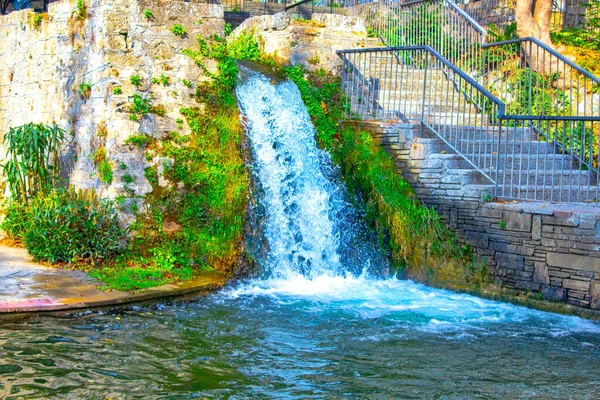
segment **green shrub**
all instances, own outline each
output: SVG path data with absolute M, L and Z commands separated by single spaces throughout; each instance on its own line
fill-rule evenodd
M 130 184 L 134 182 L 134 179 L 132 175 L 130 174 L 123 174 L 121 178 L 122 182 L 124 182 L 126 184 Z
M 65 132 L 55 124 L 51 125 L 29 123 L 9 130 L 4 136 L 3 143 L 7 151 L 7 161 L 2 166 L 2 171 L 7 181 L 12 198 L 26 204 L 29 197 L 33 197 L 50 189 L 58 184 L 60 180 L 60 146 L 65 137 Z
M 260 49 L 259 44 L 255 36 L 244 31 L 239 35 L 232 41 L 231 41 L 227 47 L 228 53 L 229 51 L 229 56 L 237 59 L 241 59 L 253 61 L 257 61 L 261 60 L 262 56 Z
M 143 147 L 147 144 L 148 140 L 147 136 L 143 134 L 139 134 L 137 135 L 133 135 L 128 137 L 125 141 L 126 144 L 129 144 L 134 146 Z
M 113 177 L 113 172 L 112 167 L 110 163 L 107 159 L 103 159 L 105 160 L 100 161 L 97 167 L 99 180 L 108 185 L 112 183 Z
M 116 252 L 119 248 L 120 241 L 124 239 L 124 232 L 120 227 L 116 211 L 112 203 L 106 200 L 100 200 L 93 190 L 79 191 L 70 188 L 53 190 L 47 195 L 42 195 L 31 200 L 30 204 L 21 207 L 19 214 L 25 220 L 24 227 L 17 227 L 28 251 L 34 259 L 53 263 L 62 262 L 71 262 L 81 259 L 89 258 L 93 260 L 106 259 Z
M 85 97 L 86 99 L 90 97 L 91 93 L 91 83 L 87 82 L 83 82 L 85 83 L 81 83 L 78 88 L 78 94 L 81 96 Z
M 114 95 L 118 95 L 122 94 L 122 88 L 118 86 L 113 88 L 113 93 Z
M 190 80 L 186 79 L 182 79 L 182 81 L 183 85 L 189 88 L 192 88 L 193 86 L 192 82 Z
M 78 0 L 76 4 L 76 9 L 75 14 L 77 18 L 81 20 L 85 20 L 87 17 L 87 7 L 83 0 Z
M 154 19 L 154 16 L 151 10 L 147 9 L 144 9 L 143 13 L 146 20 L 150 20 L 149 21 Z
M 22 204 L 16 201 L 9 201 L 1 210 L 5 215 L 4 221 L 0 225 L 0 230 L 4 231 L 9 239 L 18 242 L 23 242 L 29 223 L 27 216 L 27 204 Z
M 171 29 L 171 32 L 176 36 L 183 37 L 187 35 L 187 33 L 183 27 L 183 26 L 179 24 L 175 24 Z
M 138 75 L 134 75 L 130 77 L 130 81 L 134 86 L 138 87 L 141 85 L 142 81 L 141 77 Z

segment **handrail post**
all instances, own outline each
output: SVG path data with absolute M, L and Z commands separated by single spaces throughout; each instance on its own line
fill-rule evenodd
M 427 55 L 424 59 L 425 59 L 425 66 L 423 80 L 422 102 L 421 117 L 420 131 L 421 137 L 423 134 L 423 128 L 425 121 L 424 122 L 425 108 L 425 102 L 427 83 L 427 74 L 429 66 L 428 59 Z

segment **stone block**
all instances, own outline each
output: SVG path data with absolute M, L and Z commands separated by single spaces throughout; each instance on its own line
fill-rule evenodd
M 498 219 L 501 219 L 503 216 L 503 210 L 498 208 L 493 205 L 495 204 L 489 204 L 485 205 L 482 205 L 477 211 L 477 215 L 480 216 Z
M 540 284 L 548 285 L 550 282 L 548 267 L 546 263 L 544 262 L 535 262 L 534 266 L 533 281 Z
M 519 251 L 517 246 L 512 244 L 507 244 L 507 243 L 490 240 L 489 247 L 494 250 L 496 251 L 515 254 L 519 254 Z
M 574 270 L 583 270 L 587 271 L 600 272 L 600 258 L 581 255 L 552 252 L 547 252 L 547 262 L 549 266 L 562 268 L 567 267 Z
M 564 289 L 559 287 L 553 286 L 544 287 L 541 291 L 544 298 L 548 300 L 555 301 L 565 301 L 567 297 L 567 291 Z
M 532 234 L 532 239 L 536 240 L 540 240 L 542 235 L 542 229 L 541 216 L 539 215 L 534 215 L 533 217 L 531 230 Z
M 523 212 L 523 213 L 516 212 L 512 211 L 504 211 L 503 218 L 505 225 L 505 230 L 524 232 L 530 232 L 532 224 L 532 214 Z
M 515 288 L 518 289 L 524 290 L 539 291 L 541 286 L 540 284 L 532 282 L 521 281 L 517 281 L 515 284 Z
M 566 289 L 584 292 L 588 292 L 590 289 L 590 282 L 588 281 L 583 281 L 571 279 L 564 279 L 563 282 L 563 287 Z
M 499 267 L 505 269 L 520 270 L 524 270 L 524 256 L 508 253 L 498 252 L 496 254 L 496 260 Z
M 488 248 L 489 244 L 489 235 L 484 233 L 470 233 L 467 240 L 467 244 L 477 248 L 481 248 L 484 249 Z
M 591 308 L 600 309 L 600 280 L 594 280 L 591 282 L 590 289 L 590 296 L 591 300 L 590 304 Z

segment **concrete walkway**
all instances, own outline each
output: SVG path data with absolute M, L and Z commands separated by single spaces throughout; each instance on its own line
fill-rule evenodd
M 134 291 L 123 292 L 114 290 L 105 292 L 98 289 L 101 283 L 92 279 L 89 275 L 81 271 L 51 268 L 33 262 L 25 249 L 0 246 L 0 314 L 66 310 L 115 305 L 143 301 L 158 298 L 172 297 L 199 292 L 211 291 L 221 288 L 225 282 L 225 278 L 217 273 L 205 273 L 190 281 L 170 284 Z

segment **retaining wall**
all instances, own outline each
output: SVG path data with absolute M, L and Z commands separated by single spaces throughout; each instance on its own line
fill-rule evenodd
M 501 281 L 507 287 L 540 293 L 546 299 L 562 301 L 579 306 L 600 309 L 600 208 L 588 206 L 569 206 L 544 203 L 507 203 L 483 202 L 481 193 L 488 187 L 482 177 L 478 185 L 477 178 L 467 177 L 462 169 L 453 168 L 451 157 L 432 157 L 426 145 L 419 141 L 420 126 L 409 124 L 346 122 L 344 126 L 353 125 L 372 133 L 393 158 L 401 174 L 411 182 L 418 197 L 428 206 L 434 207 L 462 243 L 470 244 L 478 255 L 488 260 L 488 270 L 493 279 Z

